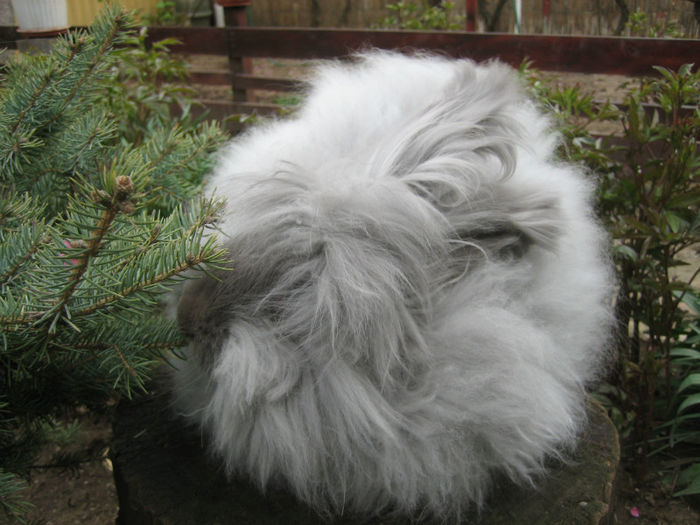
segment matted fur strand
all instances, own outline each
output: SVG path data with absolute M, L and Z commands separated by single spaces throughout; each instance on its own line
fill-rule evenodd
M 173 391 L 178 412 L 201 427 L 230 475 L 246 475 L 262 488 L 280 484 L 322 513 L 429 515 L 457 521 L 467 509 L 481 506 L 493 479 L 504 476 L 518 483 L 532 483 L 544 470 L 544 459 L 570 451 L 585 420 L 585 388 L 600 372 L 612 317 L 607 302 L 612 283 L 603 234 L 590 213 L 591 184 L 579 169 L 554 159 L 556 137 L 521 88 L 509 66 L 371 51 L 350 64 L 333 63 L 318 69 L 303 107 L 293 117 L 257 127 L 226 147 L 207 188 L 228 200 L 218 235 L 232 256 L 234 270 L 186 284 L 178 306 L 178 322 L 191 339 L 183 362 L 175 360 Z

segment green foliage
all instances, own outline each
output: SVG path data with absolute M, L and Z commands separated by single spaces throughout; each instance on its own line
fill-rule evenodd
M 685 319 L 679 331 L 680 336 L 670 351 L 670 365 L 674 373 L 671 377 L 671 390 L 673 394 L 665 411 L 670 420 L 659 428 L 657 441 L 662 445 L 654 452 L 670 451 L 682 447 L 687 451 L 700 448 L 700 433 L 698 424 L 700 420 L 700 296 L 693 291 L 688 291 L 684 294 L 677 292 L 673 295 L 681 299 L 691 315 Z M 700 494 L 700 460 L 687 454 L 680 462 L 681 469 L 678 475 L 677 485 L 681 488 L 675 495 L 679 496 Z
M 21 517 L 27 514 L 32 510 L 33 506 L 28 502 L 23 499 L 23 493 L 26 487 L 26 483 L 19 479 L 16 475 L 1 468 L 0 469 L 0 516 L 16 517 L 21 520 Z
M 109 112 L 110 121 L 116 124 L 116 135 L 123 144 L 136 145 L 143 161 L 151 166 L 150 180 L 153 188 L 158 188 L 158 198 L 151 206 L 168 213 L 184 199 L 189 199 L 198 193 L 202 175 L 211 169 L 212 158 L 208 153 L 225 138 L 220 126 L 202 122 L 192 117 L 190 111 L 194 103 L 195 91 L 185 84 L 189 77 L 185 61 L 170 53 L 169 46 L 177 43 L 176 39 L 165 39 L 146 46 L 147 30 L 143 27 L 137 32 L 131 32 L 123 36 L 121 45 L 112 51 L 113 65 L 101 81 L 98 89 Z
M 169 25 L 185 25 L 187 21 L 187 15 L 178 11 L 178 8 L 176 2 L 172 0 L 159 0 L 156 4 L 154 13 L 148 14 L 143 17 L 144 23 L 149 26 L 158 25 L 162 26 Z
M 295 94 L 289 95 L 279 95 L 274 98 L 273 102 L 280 105 L 285 106 L 297 106 L 301 103 L 302 99 L 299 95 Z
M 60 436 L 71 437 L 64 427 L 58 435 L 56 422 L 65 411 L 77 406 L 99 409 L 116 395 L 128 395 L 143 389 L 151 368 L 161 361 L 162 354 L 184 343 L 174 323 L 159 316 L 159 297 L 187 272 L 208 265 L 214 269 L 225 262 L 224 253 L 205 232 L 214 224 L 221 203 L 194 200 L 203 171 L 209 169 L 212 153 L 224 136 L 215 124 L 194 126 L 189 120 L 170 121 L 167 112 L 154 111 L 146 94 L 133 87 L 104 98 L 104 86 L 114 83 L 124 47 L 134 43 L 129 16 L 111 7 L 100 16 L 89 32 L 78 31 L 60 39 L 50 55 L 20 56 L 5 68 L 0 83 L 0 515 L 20 517 L 28 509 L 21 499 L 22 481 L 33 467 L 38 447 Z M 132 103 L 148 109 L 135 115 L 121 111 Z M 55 459 L 66 466 L 80 454 Z M 143 124 L 134 134 L 128 129 L 133 122 Z
M 137 32 L 124 36 L 122 45 L 114 51 L 115 66 L 109 72 L 102 83 L 102 92 L 119 123 L 119 136 L 130 142 L 141 142 L 144 136 L 150 133 L 149 125 L 170 126 L 175 119 L 183 127 L 194 126 L 190 112 L 196 92 L 183 83 L 189 79 L 189 73 L 183 60 L 170 54 L 169 46 L 179 43 L 174 39 L 166 39 L 153 43 L 150 47 L 146 45 L 147 30 L 144 26 Z
M 678 21 L 665 16 L 659 17 L 653 20 L 646 12 L 640 9 L 637 9 L 629 14 L 629 20 L 627 21 L 626 28 L 630 36 L 661 38 L 684 38 L 682 27 L 678 24 Z
M 421 2 L 402 1 L 385 6 L 392 14 L 379 22 L 378 26 L 382 28 L 389 28 L 415 30 L 463 30 L 465 25 L 465 16 L 458 15 L 454 12 L 456 3 L 443 0 L 436 7 L 426 0 L 419 0 Z
M 159 0 L 155 6 L 155 11 L 149 12 L 140 16 L 142 23 L 147 26 L 185 25 L 188 20 L 187 15 L 178 10 L 177 2 L 173 0 Z M 114 0 L 98 0 L 98 2 L 108 4 Z M 141 13 L 141 10 L 136 10 L 136 13 Z
M 700 415 L 700 367 L 697 318 L 692 312 L 698 300 L 692 286 L 699 270 L 683 271 L 687 267 L 686 256 L 700 241 L 700 155 L 697 144 L 700 121 L 700 74 L 687 64 L 677 72 L 657 67 L 658 76 L 624 86 L 628 93 L 619 110 L 608 103 L 599 104 L 576 88 L 554 86 L 529 73 L 531 89 L 559 118 L 566 141 L 563 155 L 586 164 L 598 179 L 598 210 L 612 236 L 612 254 L 618 271 L 619 291 L 616 301 L 617 316 L 622 332 L 618 345 L 619 361 L 614 375 L 597 395 L 607 404 L 623 438 L 635 454 L 640 477 L 645 472 L 647 455 L 682 444 L 686 447 L 700 445 L 697 422 Z M 602 122 L 617 123 L 617 130 L 604 136 L 595 136 L 591 129 Z M 681 479 L 693 487 L 699 481 L 686 479 L 698 469 L 692 466 Z
M 593 135 L 591 129 L 596 123 L 608 121 L 618 121 L 620 113 L 617 107 L 609 102 L 600 103 L 594 100 L 593 95 L 582 90 L 580 86 L 559 85 L 552 79 L 546 79 L 539 73 L 532 70 L 528 61 L 521 63 L 520 72 L 535 99 L 540 100 L 548 113 L 556 119 L 557 128 L 566 139 L 563 145 L 562 155 L 571 161 L 587 163 L 590 168 L 595 168 L 607 166 L 608 160 L 607 152 L 602 149 L 602 139 Z

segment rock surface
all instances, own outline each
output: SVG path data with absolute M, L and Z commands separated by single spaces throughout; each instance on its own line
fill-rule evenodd
M 286 492 L 270 490 L 264 496 L 253 486 L 242 480 L 228 482 L 220 468 L 203 450 L 200 437 L 171 416 L 167 394 L 163 388 L 152 386 L 150 395 L 121 403 L 113 429 L 112 459 L 120 508 L 118 525 L 275 525 L 279 524 L 316 525 L 328 523 Z M 483 525 L 607 525 L 612 523 L 615 475 L 619 464 L 620 453 L 616 431 L 600 406 L 592 403 L 589 408 L 590 423 L 572 460 L 566 464 L 555 464 L 536 488 L 524 489 L 504 485 L 496 490 L 479 518 L 475 516 L 465 522 Z M 369 525 L 397 525 L 408 520 L 373 519 L 368 521 L 346 517 L 332 522 L 336 525 L 364 524 Z

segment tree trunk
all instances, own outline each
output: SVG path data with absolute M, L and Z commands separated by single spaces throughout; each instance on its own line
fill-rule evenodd
M 487 33 L 496 31 L 503 9 L 508 0 L 499 0 L 493 11 L 493 13 L 489 14 L 485 0 L 479 0 L 479 6 L 478 10 L 486 28 Z
M 168 395 L 164 389 L 153 385 L 150 395 L 120 403 L 114 427 L 112 458 L 120 508 L 117 525 L 191 525 L 240 524 L 273 525 L 288 523 L 299 525 L 321 525 L 327 522 L 286 492 L 270 490 L 264 495 L 245 480 L 227 481 L 220 466 L 212 460 L 202 448 L 202 436 L 171 417 Z M 571 463 L 552 465 L 549 474 L 539 481 L 537 488 L 523 489 L 504 484 L 495 491 L 481 515 L 479 525 L 511 525 L 516 522 L 531 525 L 607 525 L 612 523 L 615 476 L 619 460 L 619 447 L 616 431 L 600 406 L 592 403 L 589 407 L 590 422 Z M 383 519 L 364 521 L 347 516 L 332 522 L 338 525 L 362 524 L 373 525 L 406 524 L 405 519 L 395 521 Z M 473 524 L 477 519 L 473 516 L 465 521 Z
M 615 35 L 620 36 L 624 30 L 626 26 L 630 16 L 630 12 L 625 0 L 615 0 L 620 10 L 620 18 L 618 22 L 617 26 L 615 30 Z

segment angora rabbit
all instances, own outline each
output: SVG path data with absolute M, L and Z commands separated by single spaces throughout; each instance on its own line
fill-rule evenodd
M 611 277 L 604 252 L 605 237 L 593 219 L 590 206 L 591 182 L 575 168 L 556 160 L 549 124 L 524 94 L 514 70 L 497 62 L 484 65 L 432 56 L 369 51 L 351 63 L 325 65 L 316 72 L 303 107 L 291 118 L 262 125 L 235 140 L 223 152 L 207 188 L 228 200 L 217 234 L 232 256 L 232 270 L 186 284 L 178 306 L 178 323 L 192 339 L 174 373 L 175 405 L 181 414 L 200 425 L 230 475 L 245 475 L 261 487 L 282 486 L 325 515 L 394 513 L 456 519 L 467 509 L 481 505 L 494 478 L 504 477 L 527 485 L 543 472 L 546 457 L 562 457 L 573 445 L 585 419 L 585 387 L 600 371 L 609 330 Z

